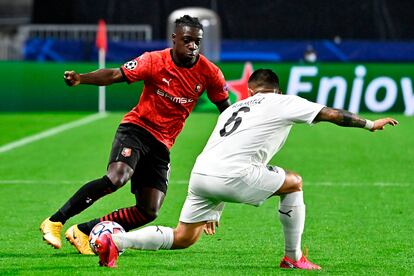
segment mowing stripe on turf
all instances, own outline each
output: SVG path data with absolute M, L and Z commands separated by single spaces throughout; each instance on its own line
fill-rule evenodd
M 47 130 L 18 140 L 7 144 L 0 147 L 0 154 L 11 150 L 16 148 L 21 147 L 36 141 L 49 137 L 53 136 L 64 131 L 78 127 L 83 125 L 88 124 L 97 120 L 107 117 L 107 113 L 97 113 L 78 120 L 61 125 Z
M 404 182 L 358 182 L 306 182 L 306 185 L 313 186 L 327 186 L 348 187 L 346 186 L 353 187 L 362 186 L 391 187 L 405 187 L 412 186 L 414 183 Z M 90 181 L 88 180 L 46 180 L 24 179 L 12 179 L 10 180 L 0 179 L 0 185 L 6 185 L 21 184 L 25 185 L 46 184 L 80 184 Z M 181 185 L 187 185 L 189 180 L 173 180 L 169 182 L 172 185 L 176 184 Z

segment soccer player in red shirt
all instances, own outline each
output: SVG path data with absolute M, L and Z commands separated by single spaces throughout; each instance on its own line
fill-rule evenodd
M 118 222 L 128 231 L 153 221 L 157 216 L 167 190 L 170 164 L 169 151 L 201 94 L 206 90 L 209 98 L 222 113 L 230 104 L 224 77 L 220 69 L 199 53 L 204 28 L 197 19 L 186 15 L 175 21 L 175 32 L 172 36 L 173 48 L 145 53 L 117 69 L 101 69 L 84 74 L 68 71 L 64 72 L 64 79 L 67 85 L 91 84 L 101 86 L 125 81 L 129 83 L 144 80 L 144 87 L 139 102 L 122 120 L 117 130 L 113 143 L 106 175 L 84 185 L 54 214 L 43 221 L 40 227 L 44 240 L 55 248 L 61 248 L 61 231 L 64 223 L 70 218 L 86 209 L 100 198 L 117 190 L 131 180 L 131 192 L 136 196 L 136 205 L 116 210 L 109 214 L 82 224 L 71 226 L 65 233 L 66 238 L 82 254 L 93 254 L 88 242 L 88 235 L 95 224 L 101 221 L 108 220 Z

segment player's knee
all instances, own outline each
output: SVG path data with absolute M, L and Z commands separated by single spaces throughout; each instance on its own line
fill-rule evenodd
M 294 178 L 294 185 L 297 191 L 302 191 L 303 181 L 301 176 L 297 174 L 296 174 Z
M 288 192 L 293 192 L 302 191 L 302 185 L 303 185 L 302 181 L 302 177 L 298 174 L 294 173 L 290 173 L 289 175 L 288 182 L 289 183 L 288 188 Z
M 127 168 L 119 167 L 110 167 L 107 174 L 108 177 L 115 186 L 119 188 L 123 186 L 128 182 L 132 175 L 133 172 L 134 171 Z
M 118 188 L 119 188 L 123 186 L 127 183 L 128 179 L 126 179 L 126 177 L 122 175 L 108 175 L 109 178 L 114 185 Z

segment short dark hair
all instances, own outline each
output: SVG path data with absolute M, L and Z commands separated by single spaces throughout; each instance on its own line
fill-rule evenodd
M 194 27 L 203 30 L 203 25 L 200 23 L 198 18 L 196 17 L 192 17 L 188 15 L 185 15 L 175 20 L 175 26 L 176 28 L 180 26 L 180 27 L 185 26 Z
M 253 72 L 248 81 L 248 83 L 255 82 L 257 86 L 273 87 L 274 88 L 279 89 L 279 78 L 276 73 L 269 69 L 258 69 Z

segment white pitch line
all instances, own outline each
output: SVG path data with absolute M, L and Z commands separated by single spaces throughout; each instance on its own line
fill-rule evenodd
M 57 181 L 51 180 L 22 180 L 14 179 L 12 180 L 0 180 L 0 185 L 8 185 L 21 184 L 25 185 L 44 184 L 63 184 L 80 183 L 84 183 L 88 181 L 74 180 L 55 180 Z
M 308 182 L 303 185 L 315 186 L 342 187 L 368 187 L 366 186 L 373 187 L 371 186 L 380 187 L 406 187 L 414 185 L 414 183 L 405 182 L 407 183 L 399 182 L 371 182 L 373 183 L 367 182 L 363 183 L 349 182 Z M 24 179 L 14 179 L 8 180 L 4 179 L 0 179 L 0 185 L 26 185 L 45 184 L 49 185 L 50 184 L 79 184 L 89 182 L 90 180 L 46 180 Z M 189 180 L 171 180 L 169 185 L 188 185 Z
M 64 131 L 84 125 L 103 118 L 107 116 L 107 113 L 97 113 L 75 121 L 52 128 L 34 135 L 28 136 L 19 140 L 9 143 L 0 147 L 0 154 L 11 150 L 16 148 L 21 147 L 36 141 L 55 135 Z
M 348 187 L 346 186 L 353 187 L 376 186 L 379 187 L 407 187 L 413 185 L 412 183 L 396 182 L 344 182 L 328 182 L 324 181 L 318 182 L 308 182 L 304 181 L 305 188 L 308 183 L 311 186 L 327 186 L 332 187 L 336 186 L 341 187 Z

